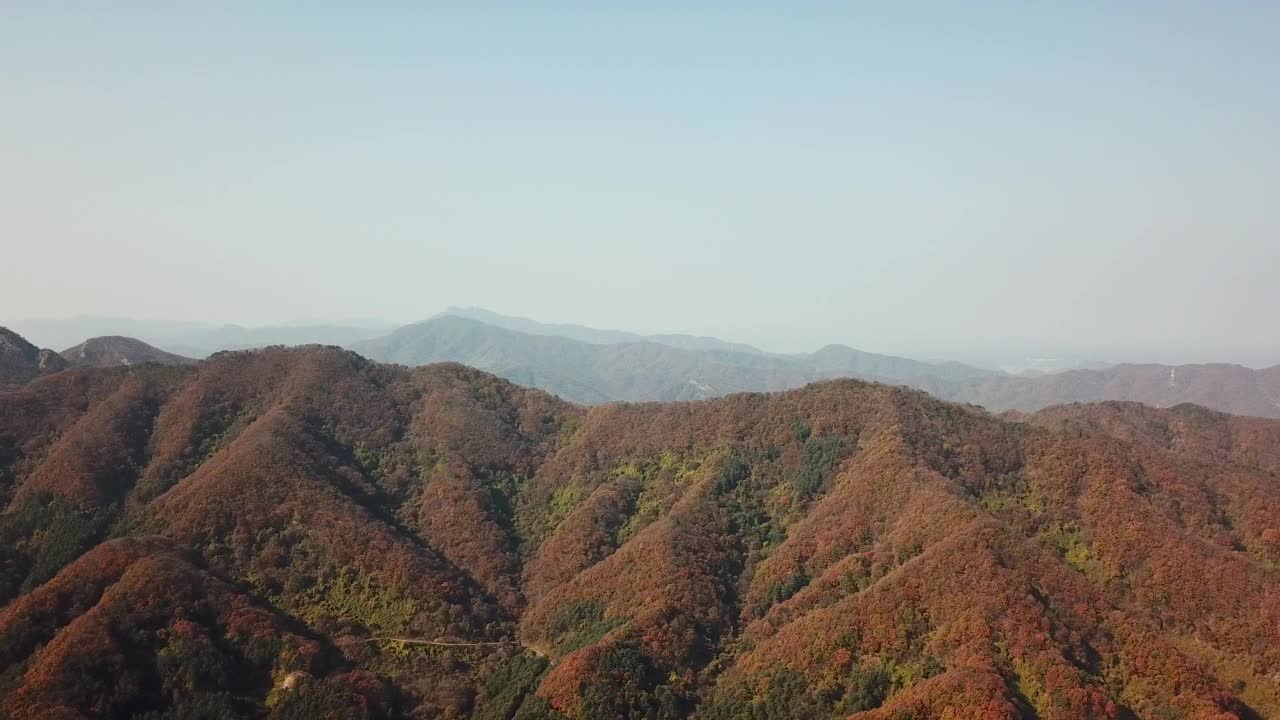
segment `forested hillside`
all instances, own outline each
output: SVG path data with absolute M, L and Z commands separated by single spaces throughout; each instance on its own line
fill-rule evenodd
M 936 718 L 1264 718 L 1280 713 L 1280 424 L 1182 405 L 1165 411 L 1123 403 L 1071 406 L 1006 419 L 900 387 L 842 379 L 775 394 L 740 394 L 701 402 L 576 406 L 456 363 L 410 368 L 377 364 L 343 349 L 312 347 L 218 354 L 197 365 L 73 369 L 41 376 L 0 397 L 0 711 L 9 718 L 516 718 L 883 719 Z

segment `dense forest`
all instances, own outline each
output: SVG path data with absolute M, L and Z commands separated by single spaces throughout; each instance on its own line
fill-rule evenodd
M 378 364 L 339 348 L 313 347 L 220 353 L 197 365 L 76 368 L 40 374 L 0 398 L 0 716 L 13 719 L 474 718 L 478 720 L 737 719 L 1263 718 L 1280 716 L 1280 421 L 1228 416 L 1189 404 L 1162 410 L 1126 403 L 1066 406 L 1002 417 L 902 387 L 842 379 L 775 394 L 745 393 L 702 402 L 575 405 L 456 363 L 407 368 Z

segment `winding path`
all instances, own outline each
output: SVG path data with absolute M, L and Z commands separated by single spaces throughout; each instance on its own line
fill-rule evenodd
M 445 647 L 483 647 L 516 646 L 529 651 L 540 657 L 547 657 L 544 653 L 537 649 L 512 640 L 505 640 L 480 642 L 429 640 L 420 638 L 398 637 L 388 637 L 384 636 L 356 639 L 350 639 L 334 643 L 339 646 L 377 642 L 396 642 L 406 644 Z

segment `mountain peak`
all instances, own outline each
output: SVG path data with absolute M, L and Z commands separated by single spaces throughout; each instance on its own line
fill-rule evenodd
M 22 384 L 41 374 L 59 371 L 67 367 L 66 361 L 53 351 L 39 348 L 15 332 L 6 327 L 0 326 L 0 386 Z
M 193 364 L 196 360 L 164 351 L 134 338 L 122 336 L 102 336 L 89 339 L 60 353 L 62 357 L 69 365 L 77 367 L 107 367 L 153 363 L 169 365 Z

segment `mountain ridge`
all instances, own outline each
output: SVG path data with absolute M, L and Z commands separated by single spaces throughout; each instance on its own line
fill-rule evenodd
M 678 347 L 662 342 L 671 336 L 652 336 L 638 341 L 590 343 L 552 334 L 562 326 L 606 335 L 595 340 L 629 337 L 633 334 L 569 326 L 541 324 L 517 317 L 510 320 L 539 326 L 536 334 L 507 329 L 450 311 L 423 322 L 398 328 L 390 334 L 350 343 L 342 338 L 330 343 L 350 347 L 375 359 L 412 365 L 437 361 L 459 361 L 497 373 L 515 382 L 548 390 L 576 402 L 697 400 L 742 391 L 773 391 L 798 387 L 823 378 L 846 377 L 910 385 L 946 400 L 978 404 L 997 412 L 1012 410 L 1032 411 L 1062 403 L 1131 400 L 1166 407 L 1189 401 L 1231 413 L 1280 418 L 1280 365 L 1257 370 L 1227 363 L 1190 365 L 1120 364 L 1101 369 L 1079 369 L 1031 376 L 1010 374 L 954 363 L 930 363 L 867 352 L 832 343 L 810 354 L 779 355 L 758 351 L 740 352 L 717 345 L 709 349 Z M 292 329 L 309 339 L 316 329 L 304 326 Z M 471 310 L 470 314 L 507 318 L 487 311 Z

